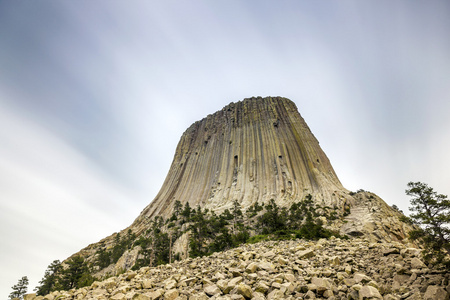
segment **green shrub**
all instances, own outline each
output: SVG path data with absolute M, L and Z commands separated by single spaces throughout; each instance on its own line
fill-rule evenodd
M 262 241 L 266 241 L 270 240 L 268 233 L 263 235 L 259 235 L 251 236 L 247 241 L 247 243 L 252 244 L 254 244 Z

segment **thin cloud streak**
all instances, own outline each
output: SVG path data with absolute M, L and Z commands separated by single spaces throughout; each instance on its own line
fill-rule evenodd
M 107 177 L 85 158 L 36 124 L 18 117 L 13 111 L 7 111 L 3 107 L 0 111 L 0 164 L 1 216 L 0 227 L 2 238 L 0 248 L 10 255 L 1 255 L 0 264 L 5 268 L 9 265 L 8 272 L 1 273 L 2 281 L 13 285 L 12 279 L 27 273 L 37 274 L 42 273 L 51 261 L 58 258 L 63 259 L 80 249 L 80 241 L 87 245 L 128 226 L 133 220 L 130 216 L 138 214 L 141 208 L 136 205 L 141 195 L 135 195 Z M 31 283 L 36 285 L 38 277 L 33 277 Z

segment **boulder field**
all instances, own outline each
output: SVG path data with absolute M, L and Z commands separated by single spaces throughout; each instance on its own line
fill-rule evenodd
M 281 241 L 267 241 L 254 244 L 248 244 L 223 252 L 218 252 L 207 257 L 191 258 L 156 267 L 144 267 L 136 271 L 128 271 L 117 276 L 94 282 L 91 286 L 67 291 L 57 291 L 45 296 L 26 295 L 24 300 L 95 299 L 105 299 L 122 300 L 128 299 L 141 300 L 160 299 L 171 300 L 236 299 L 352 299 L 381 299 L 388 300 L 403 299 L 414 300 L 425 299 L 442 300 L 449 299 L 450 291 L 450 275 L 443 270 L 429 268 L 422 259 L 421 250 L 401 243 L 372 242 L 360 238 L 346 239 L 333 238 L 314 241 L 297 240 Z

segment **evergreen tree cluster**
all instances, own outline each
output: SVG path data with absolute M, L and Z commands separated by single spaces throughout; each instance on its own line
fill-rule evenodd
M 107 267 L 111 264 L 115 263 L 118 261 L 125 251 L 131 249 L 136 238 L 136 235 L 129 229 L 125 236 L 121 237 L 120 233 L 116 234 L 113 248 L 108 250 L 103 248 L 98 251 L 96 260 L 95 265 L 102 269 Z
M 177 228 L 170 229 L 167 222 L 161 217 L 154 217 L 156 218 L 150 222 L 150 227 L 145 234 L 141 236 L 135 243 L 135 246 L 140 246 L 141 248 L 138 259 L 132 269 L 138 269 L 144 266 L 155 266 L 168 263 L 172 261 L 171 256 L 171 248 L 173 247 L 173 243 L 179 236 Z
M 40 284 L 35 290 L 37 294 L 42 296 L 57 290 L 68 290 L 74 288 L 79 288 L 91 285 L 94 281 L 94 277 L 91 275 L 92 271 L 82 256 L 74 256 L 67 260 L 64 266 L 62 264 L 58 259 L 54 261 L 48 266 L 43 278 L 39 283 Z
M 337 218 L 336 212 L 328 207 L 318 207 L 314 202 L 309 194 L 304 200 L 292 204 L 290 208 L 279 207 L 272 198 L 267 204 L 254 203 L 244 214 L 238 202 L 234 201 L 231 211 L 227 209 L 219 216 L 212 212 L 198 208 L 192 211 L 189 221 L 190 239 L 190 256 L 194 257 L 211 254 L 218 251 L 223 251 L 247 242 L 251 243 L 271 239 L 292 239 L 296 238 L 311 239 L 328 238 L 332 236 L 342 237 L 337 233 L 326 229 L 320 217 L 325 217 L 326 220 L 331 221 Z
M 303 201 L 292 204 L 290 208 L 279 208 L 273 199 L 265 206 L 266 211 L 257 219 L 257 230 L 259 230 L 260 234 L 271 235 L 278 239 L 301 238 L 311 240 L 323 238 L 328 238 L 332 236 L 339 236 L 339 234 L 323 227 L 323 222 L 321 217 L 325 217 L 328 220 L 333 220 L 337 218 L 334 210 L 328 214 L 329 207 L 320 208 L 315 205 L 311 195 L 307 195 Z

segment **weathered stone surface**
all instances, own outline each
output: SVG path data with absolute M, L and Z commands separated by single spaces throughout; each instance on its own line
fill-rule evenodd
M 329 258 L 329 262 L 331 266 L 339 266 L 341 262 L 340 263 L 339 257 L 335 256 Z
M 153 286 L 153 284 L 152 280 L 148 279 L 144 279 L 141 284 L 142 288 L 145 289 L 151 289 Z
M 240 277 L 235 277 L 228 282 L 228 286 L 229 286 L 233 288 L 238 284 L 242 282 L 243 280 L 243 278 L 239 276 Z
M 334 292 L 331 290 L 327 290 L 323 293 L 323 297 L 327 299 L 332 298 L 330 297 L 334 297 Z
M 243 283 L 240 283 L 237 287 L 237 293 L 243 296 L 247 299 L 248 299 L 252 298 L 252 294 L 253 294 L 252 288 L 248 285 Z
M 120 293 L 118 293 L 111 297 L 112 300 L 121 300 L 125 299 L 125 294 L 118 292 Z
M 147 294 L 150 299 L 152 300 L 156 299 L 160 299 L 164 294 L 164 290 L 160 289 L 157 290 L 152 292 L 151 292 Z
M 166 291 L 164 295 L 164 300 L 173 300 L 177 298 L 179 294 L 178 290 L 174 289 L 172 289 L 167 291 Z
M 355 273 L 354 277 L 355 283 L 360 283 L 364 284 L 369 282 L 373 280 L 372 279 L 364 274 L 360 273 Z
M 220 288 L 221 291 L 225 293 L 225 291 L 228 286 L 228 285 L 227 281 L 222 279 L 223 280 L 218 280 L 216 283 L 217 287 Z M 228 289 L 227 294 L 229 291 Z
M 434 285 L 429 285 L 424 295 L 423 299 L 426 300 L 448 300 L 449 298 L 449 292 L 448 292 L 442 287 Z
M 386 249 L 384 252 L 383 250 L 383 255 L 387 256 L 388 255 L 394 254 L 398 254 L 400 253 L 399 249 L 395 248 L 388 248 L 390 249 Z
M 165 290 L 169 290 L 173 289 L 177 287 L 177 282 L 175 280 L 171 280 L 169 281 L 168 281 L 164 287 Z
M 295 289 L 295 285 L 291 282 L 286 282 L 281 284 L 280 289 L 284 294 L 291 294 L 293 293 Z
M 206 294 L 202 292 L 203 293 L 198 293 L 190 296 L 189 299 L 190 300 L 208 300 L 209 298 Z
M 276 289 L 274 290 L 268 294 L 267 298 L 268 300 L 283 299 L 284 297 L 284 293 L 281 291 Z
M 266 300 L 266 298 L 263 293 L 255 292 L 253 294 L 252 300 Z
M 315 293 L 311 290 L 310 290 L 305 294 L 304 298 L 307 299 L 315 299 L 316 297 Z
M 411 259 L 411 268 L 414 269 L 420 269 L 428 267 L 421 261 L 421 260 L 416 257 L 415 257 Z
M 308 250 L 299 251 L 295 254 L 298 259 L 306 259 L 314 256 L 315 255 L 314 250 L 310 249 L 306 249 Z
M 322 294 L 327 290 L 331 289 L 332 288 L 332 284 L 331 283 L 328 279 L 324 278 L 320 278 L 314 277 L 311 279 L 311 283 L 315 285 L 318 293 Z
M 131 250 L 127 250 L 119 259 L 115 265 L 114 267 L 115 269 L 115 274 L 119 273 L 124 270 L 128 270 L 135 265 L 139 252 L 141 249 L 140 245 Z
M 284 277 L 286 281 L 290 282 L 294 282 L 296 281 L 296 277 L 292 274 L 285 274 Z
M 213 284 L 214 285 L 209 285 L 204 288 L 204 291 L 207 295 L 212 296 L 217 294 L 221 294 L 221 290 L 217 285 Z
M 255 290 L 255 291 L 259 292 L 263 294 L 264 294 L 269 290 L 269 286 L 263 282 L 260 282 L 256 285 Z
M 148 300 L 159 299 L 159 297 L 157 298 L 153 298 L 149 295 L 141 294 L 136 294 L 130 299 L 135 300 Z M 125 296 L 123 299 L 127 299 Z
M 363 286 L 359 291 L 359 298 L 360 300 L 375 299 L 383 299 L 383 298 L 377 289 L 371 286 Z
M 257 265 L 259 269 L 265 270 L 266 271 L 270 271 L 274 270 L 274 265 L 271 263 L 266 261 L 262 261 L 264 262 L 261 262 Z
M 247 266 L 245 271 L 248 273 L 255 273 L 259 268 L 257 263 L 255 262 L 253 262 L 251 263 Z

